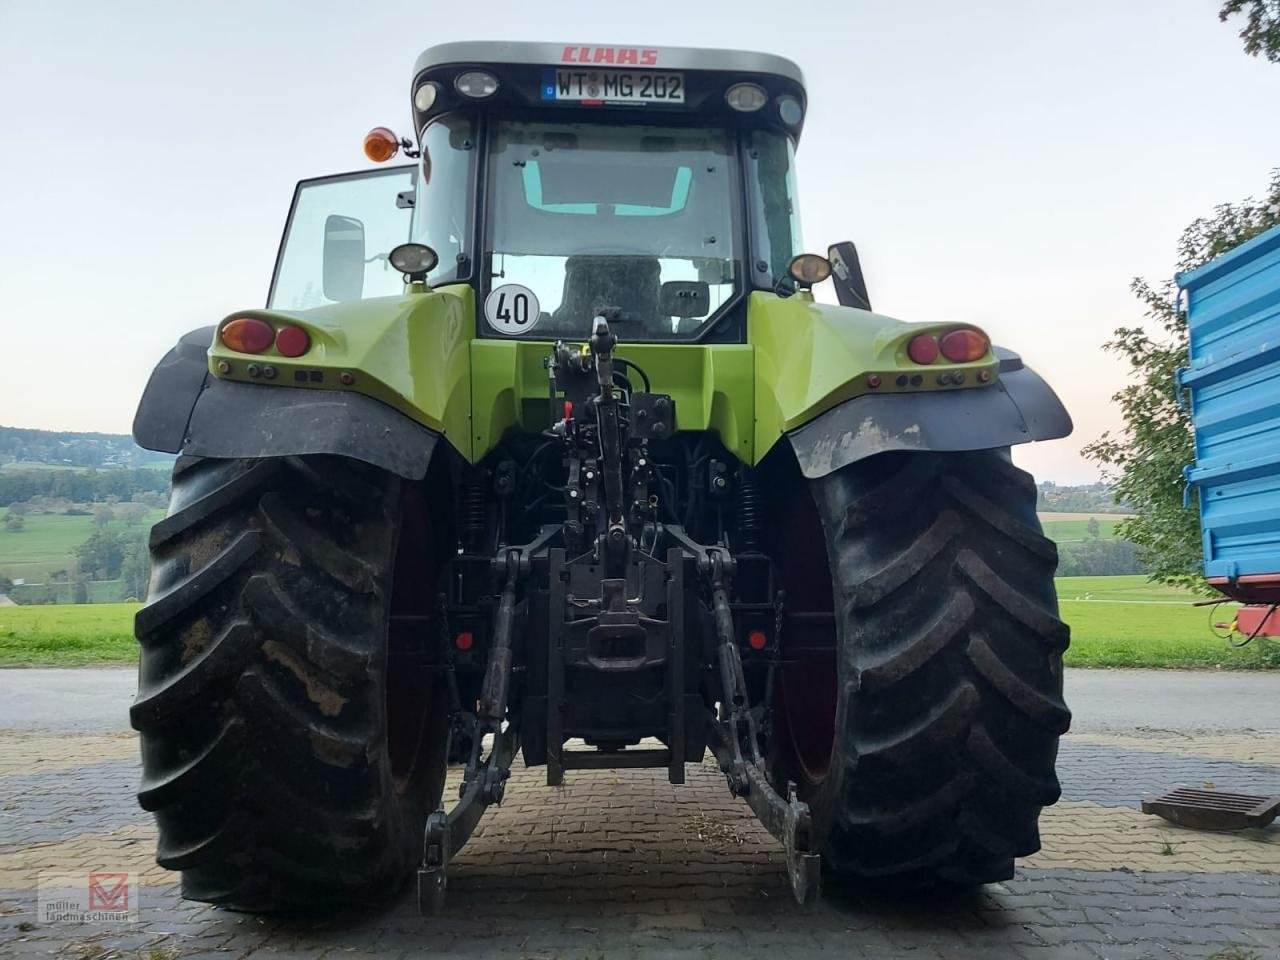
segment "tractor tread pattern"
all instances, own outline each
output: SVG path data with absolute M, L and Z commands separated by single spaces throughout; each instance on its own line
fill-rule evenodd
M 954 454 L 895 454 L 864 461 L 813 482 L 835 582 L 841 695 L 831 772 L 810 793 L 827 867 L 844 878 L 886 880 L 905 886 L 993 882 L 1011 877 L 1015 858 L 1039 849 L 1039 810 L 1061 796 L 1055 769 L 1058 737 L 1068 729 L 1071 715 L 1062 697 L 1062 656 L 1070 632 L 1058 617 L 1053 582 L 1057 550 L 1039 531 L 1034 480 L 1013 466 L 1002 450 Z
M 400 480 L 351 461 L 313 457 L 254 461 L 180 459 L 174 471 L 171 513 L 153 531 L 151 599 L 134 622 L 141 646 L 140 683 L 130 720 L 141 735 L 144 768 L 138 802 L 155 814 L 159 830 L 157 862 L 182 873 L 184 896 L 259 911 L 287 910 L 390 893 L 410 875 L 426 814 L 439 798 L 403 795 L 394 788 L 387 751 L 383 700 L 388 598 L 395 552 Z

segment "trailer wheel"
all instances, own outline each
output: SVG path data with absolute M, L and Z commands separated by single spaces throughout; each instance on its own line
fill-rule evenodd
M 775 778 L 796 780 L 800 797 L 810 804 L 826 867 L 837 876 L 919 886 L 942 882 L 977 884 L 1011 878 L 1015 859 L 1039 850 L 1038 815 L 1061 794 L 1054 767 L 1059 736 L 1069 728 L 1070 714 L 1062 698 L 1062 654 L 1068 643 L 1068 627 L 1058 619 L 1054 580 L 1057 547 L 1043 536 L 1035 511 L 1036 490 L 1033 478 L 1013 466 L 1005 450 L 954 454 L 886 454 L 853 465 L 812 483 L 813 521 L 823 529 L 834 590 L 834 656 L 786 657 L 779 685 Z
M 434 595 L 431 584 L 401 587 L 431 573 L 433 534 L 407 519 L 419 513 L 420 488 L 354 461 L 327 457 L 252 460 L 180 459 L 175 466 L 170 514 L 152 529 L 150 599 L 134 623 L 141 650 L 139 689 L 130 717 L 141 734 L 144 773 L 138 801 L 155 815 L 159 827 L 158 864 L 182 872 L 182 892 L 188 898 L 259 911 L 296 909 L 381 895 L 398 888 L 421 857 L 424 822 L 441 797 L 447 740 L 446 701 L 417 606 Z M 403 628 L 391 616 L 402 611 L 414 614 Z

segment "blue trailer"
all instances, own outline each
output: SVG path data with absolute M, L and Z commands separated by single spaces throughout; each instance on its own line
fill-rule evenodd
M 1178 275 L 1177 282 L 1186 297 L 1191 366 L 1179 371 L 1178 383 L 1189 392 L 1195 441 L 1195 463 L 1185 471 L 1189 484 L 1199 498 L 1205 574 L 1211 584 L 1233 599 L 1264 606 L 1242 613 L 1240 629 L 1267 619 L 1271 604 L 1280 603 L 1280 227 L 1276 227 L 1233 249 L 1205 265 Z

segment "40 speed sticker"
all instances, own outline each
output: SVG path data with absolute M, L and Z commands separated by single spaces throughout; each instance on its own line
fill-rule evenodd
M 529 288 L 520 284 L 510 283 L 494 288 L 487 297 L 484 306 L 485 319 L 491 328 L 504 335 L 519 335 L 532 330 L 538 321 L 541 312 L 536 294 Z

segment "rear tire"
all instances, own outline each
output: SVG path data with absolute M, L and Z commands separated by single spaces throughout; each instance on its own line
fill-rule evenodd
M 181 872 L 184 896 L 258 911 L 303 908 L 385 894 L 400 886 L 420 858 L 424 821 L 441 797 L 447 741 L 446 700 L 434 673 L 418 669 L 429 646 L 416 636 L 408 649 L 389 648 L 389 619 L 401 515 L 402 483 L 389 474 L 337 457 L 253 460 L 180 459 L 175 467 L 170 514 L 151 531 L 151 599 L 135 620 L 141 651 L 139 690 L 130 718 L 141 734 L 144 767 L 139 803 L 154 813 L 159 827 L 158 864 Z
M 1039 850 L 1038 815 L 1061 794 L 1054 767 L 1059 736 L 1069 727 L 1070 714 L 1062 698 L 1062 654 L 1068 643 L 1068 627 L 1058 619 L 1055 588 L 1056 546 L 1043 536 L 1035 511 L 1036 489 L 1032 477 L 1013 466 L 1004 450 L 954 454 L 887 454 L 853 465 L 811 484 L 826 542 L 834 589 L 836 647 L 834 691 L 814 691 L 815 664 L 798 666 L 800 683 L 781 683 L 777 779 L 796 779 L 801 798 L 810 803 L 826 866 L 841 878 L 888 880 L 900 886 L 999 881 L 1013 876 L 1014 859 Z M 825 721 L 815 716 L 813 704 L 829 704 Z

